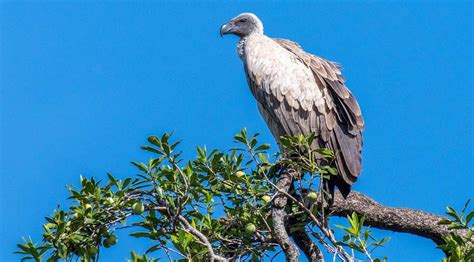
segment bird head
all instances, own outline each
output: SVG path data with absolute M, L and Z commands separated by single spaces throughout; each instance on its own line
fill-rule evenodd
M 251 13 L 243 13 L 235 17 L 225 24 L 221 26 L 220 31 L 221 36 L 224 36 L 226 34 L 233 34 L 242 37 L 257 33 L 258 34 L 263 34 L 263 25 L 259 18 L 255 15 Z

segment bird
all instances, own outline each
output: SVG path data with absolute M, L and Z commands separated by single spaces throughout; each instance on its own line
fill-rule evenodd
M 300 45 L 293 41 L 280 38 L 272 38 L 264 34 L 264 28 L 260 19 L 254 13 L 242 13 L 220 27 L 220 37 L 230 34 L 238 36 L 237 53 L 242 61 L 248 85 L 257 102 L 258 109 L 274 138 L 278 141 L 283 136 L 292 136 L 307 135 L 314 133 L 316 137 L 311 148 L 328 148 L 336 154 L 332 164 L 337 170 L 337 175 L 325 179 L 325 189 L 333 196 L 336 185 L 345 199 L 350 192 L 352 185 L 356 182 L 362 171 L 362 134 L 365 124 L 360 107 L 354 96 L 346 86 L 340 65 L 304 51 Z

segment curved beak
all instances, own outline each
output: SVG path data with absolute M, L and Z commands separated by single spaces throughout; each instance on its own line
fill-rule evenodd
M 220 30 L 220 34 L 222 38 L 225 34 L 227 34 L 231 33 L 232 27 L 231 23 L 229 23 L 231 22 L 227 23 L 221 26 Z

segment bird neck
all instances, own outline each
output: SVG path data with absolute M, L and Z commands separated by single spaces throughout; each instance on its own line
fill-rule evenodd
M 240 58 L 243 59 L 245 52 L 245 47 L 249 40 L 255 37 L 260 37 L 264 36 L 264 34 L 259 32 L 254 32 L 245 36 L 240 37 L 239 41 L 237 45 L 237 52 Z
M 248 36 L 244 36 L 246 37 L 241 37 L 239 40 L 238 44 L 237 45 L 237 52 L 240 58 L 243 59 L 244 55 L 244 52 L 245 46 Z

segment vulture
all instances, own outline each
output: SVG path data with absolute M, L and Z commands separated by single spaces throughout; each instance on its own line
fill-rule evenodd
M 306 52 L 296 43 L 287 39 L 270 38 L 263 33 L 263 24 L 257 16 L 251 13 L 242 13 L 220 27 L 220 35 L 233 34 L 240 38 L 237 47 L 238 54 L 243 63 L 246 78 L 250 89 L 257 102 L 259 111 L 276 140 L 283 136 L 291 136 L 315 134 L 316 138 L 311 146 L 315 148 L 328 148 L 335 152 L 336 157 L 331 164 L 338 170 L 337 175 L 324 182 L 326 188 L 332 196 L 336 185 L 345 198 L 350 192 L 351 186 L 355 183 L 361 172 L 361 162 L 362 132 L 365 126 L 360 107 L 351 92 L 345 85 L 345 81 L 339 65 L 312 54 Z

